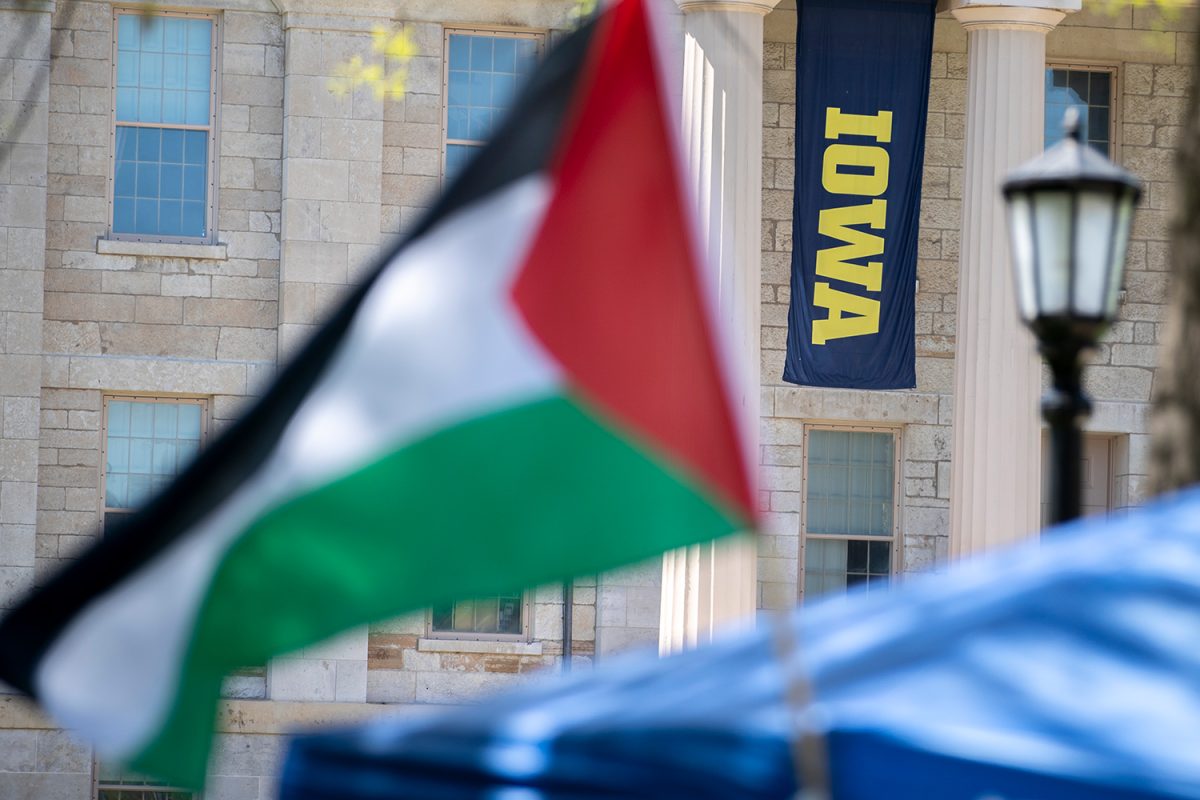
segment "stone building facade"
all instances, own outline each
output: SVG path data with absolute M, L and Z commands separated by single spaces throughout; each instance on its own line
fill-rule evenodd
M 546 48 L 574 24 L 571 0 L 356 0 L 331 6 L 303 0 L 177 0 L 165 13 L 212 21 L 212 94 L 209 233 L 201 243 L 116 235 L 119 16 L 138 4 L 0 0 L 0 398 L 0 612 L 89 543 L 130 500 L 112 500 L 127 473 L 109 454 L 124 434 L 121 408 L 199 405 L 207 438 L 234 419 L 384 245 L 411 225 L 441 187 L 447 152 L 450 36 L 527 38 Z M 1003 89 L 970 56 L 992 46 L 1007 59 L 1005 34 L 1042 38 L 1045 58 L 1024 66 L 1040 80 L 1046 69 L 1108 75 L 1109 151 L 1148 185 L 1132 241 L 1119 320 L 1092 358 L 1086 381 L 1097 407 L 1089 422 L 1089 504 L 1115 514 L 1144 499 L 1148 411 L 1166 297 L 1168 224 L 1173 194 L 1173 152 L 1196 40 L 1183 23 L 1140 7 L 1105 13 L 1054 0 L 1030 17 L 1027 4 L 949 2 L 936 23 L 925 158 L 916 309 L 918 386 L 912 391 L 875 392 L 803 388 L 781 382 L 791 259 L 795 104 L 795 1 L 679 2 L 675 11 L 683 79 L 697 57 L 716 86 L 749 108 L 715 126 L 741 160 L 729 180 L 762 202 L 720 217 L 735 195 L 717 196 L 709 216 L 726 224 L 741 285 L 727 288 L 746 351 L 761 365 L 760 394 L 744 402 L 760 420 L 760 502 L 767 523 L 753 556 L 712 552 L 707 579 L 720 589 L 732 569 L 761 612 L 788 608 L 817 591 L 808 516 L 812 505 L 806 459 L 814 432 L 883 434 L 891 444 L 888 580 L 939 569 L 949 558 L 999 541 L 969 542 L 957 528 L 954 492 L 984 458 L 953 465 L 957 354 L 960 359 L 962 280 L 996 225 L 978 227 L 986 191 L 971 161 L 999 168 L 998 155 L 971 129 L 969 109 Z M 532 588 L 519 602 L 519 633 L 448 630 L 427 612 L 385 622 L 230 678 L 207 799 L 270 798 L 284 732 L 298 725 L 387 713 L 419 713 L 561 669 L 566 645 L 577 668 L 629 647 L 684 644 L 704 638 L 689 595 L 698 561 L 671 556 L 576 582 L 565 615 L 563 586 Z M 0 695 L 0 798 L 91 799 L 112 777 L 86 749 L 13 695 Z M 407 30 L 417 54 L 407 63 L 404 96 L 379 98 L 370 86 L 334 91 L 347 63 L 375 58 L 373 29 Z M 1043 92 L 1022 92 L 1023 125 L 1041 130 Z M 712 120 L 712 108 L 690 95 L 683 101 L 685 126 Z M 1007 271 L 1002 243 L 986 264 Z M 1035 145 L 1026 133 L 1007 156 Z M 880 577 L 867 570 L 833 580 Z

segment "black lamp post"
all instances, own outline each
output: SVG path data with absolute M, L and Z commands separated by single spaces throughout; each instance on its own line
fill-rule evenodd
M 1077 113 L 1069 111 L 1065 122 L 1067 138 L 1012 172 L 1002 186 L 1008 210 L 1019 313 L 1038 339 L 1039 349 L 1052 372 L 1053 386 L 1043 398 L 1042 411 L 1052 433 L 1051 522 L 1058 524 L 1080 516 L 1081 418 L 1091 413 L 1091 402 L 1081 388 L 1082 352 L 1094 346 L 1116 314 L 1134 208 L 1141 193 L 1139 180 L 1083 142 Z

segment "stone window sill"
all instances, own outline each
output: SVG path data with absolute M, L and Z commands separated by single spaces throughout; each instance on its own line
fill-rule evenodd
M 96 253 L 104 255 L 114 255 L 201 259 L 227 261 L 227 244 L 200 244 L 130 241 L 101 238 L 97 240 Z
M 466 653 L 523 656 L 539 656 L 543 654 L 543 647 L 540 641 L 528 642 L 497 640 L 475 640 L 428 638 L 421 638 L 418 642 L 418 651 L 424 652 Z

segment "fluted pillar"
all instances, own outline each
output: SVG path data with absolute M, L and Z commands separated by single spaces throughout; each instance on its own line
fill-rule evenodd
M 968 85 L 955 374 L 951 506 L 951 555 L 965 556 L 1035 534 L 1039 526 L 1040 484 L 1039 363 L 1033 338 L 1020 321 L 1016 310 L 1003 199 L 998 188 L 1009 171 L 1043 150 L 1045 37 L 1064 17 L 1070 2 L 1048 3 L 1066 8 L 962 4 L 952 12 L 968 33 Z
M 763 18 L 779 0 L 676 0 L 684 16 L 682 126 L 690 180 L 700 206 L 701 233 L 706 243 L 720 314 L 746 372 L 736 398 L 752 451 L 756 453 L 759 400 L 761 244 L 761 185 Z M 752 622 L 757 603 L 756 552 L 753 540 L 739 537 L 677 550 L 664 555 L 659 651 L 668 653 L 709 641 L 715 628 L 740 621 Z

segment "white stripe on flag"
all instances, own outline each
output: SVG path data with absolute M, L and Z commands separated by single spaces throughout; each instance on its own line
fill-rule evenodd
M 555 393 L 561 377 L 557 367 L 529 333 L 510 300 L 509 288 L 538 230 L 551 194 L 546 180 L 529 177 L 452 216 L 407 248 L 371 290 L 326 374 L 302 406 L 264 467 L 199 525 L 117 587 L 85 608 L 56 640 L 40 664 L 34 681 L 45 708 L 61 723 L 95 741 L 101 757 L 120 760 L 133 757 L 154 739 L 172 706 L 183 659 L 200 605 L 219 561 L 238 534 L 267 509 L 354 470 L 429 433 L 492 410 L 515 405 Z

